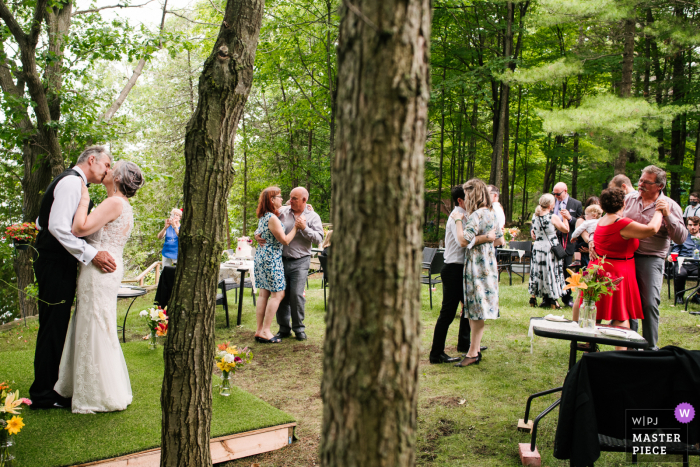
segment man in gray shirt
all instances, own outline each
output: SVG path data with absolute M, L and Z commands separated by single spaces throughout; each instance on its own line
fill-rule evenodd
M 305 302 L 304 291 L 309 269 L 312 243 L 319 244 L 323 241 L 323 228 L 321 218 L 307 204 L 309 193 L 304 187 L 297 187 L 290 192 L 290 205 L 281 207 L 279 217 L 287 233 L 296 225 L 298 230 L 291 243 L 283 248 L 283 261 L 286 285 L 285 295 L 277 311 L 277 321 L 280 327 L 277 337 L 282 338 L 290 337 L 293 330 L 297 340 L 307 340 L 303 321 L 305 314 Z M 263 244 L 264 240 L 256 232 L 255 237 L 259 244 Z

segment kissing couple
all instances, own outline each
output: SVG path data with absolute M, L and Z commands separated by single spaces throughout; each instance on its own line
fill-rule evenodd
M 38 286 L 39 327 L 34 362 L 35 379 L 29 390 L 33 409 L 71 408 L 73 413 L 92 413 L 124 410 L 133 401 L 128 372 L 118 338 L 116 326 L 116 306 L 118 290 L 123 276 L 123 249 L 133 228 L 132 207 L 128 201 L 145 182 L 140 167 L 131 162 L 120 161 L 115 164 L 112 156 L 103 146 L 91 146 L 83 151 L 74 167 L 66 170 L 55 178 L 48 187 L 41 202 L 37 226 L 40 230 L 35 245 L 38 256 L 33 265 Z M 109 197 L 91 212 L 92 205 L 87 186 L 91 183 L 103 183 Z M 71 322 L 70 311 L 77 294 L 76 310 Z

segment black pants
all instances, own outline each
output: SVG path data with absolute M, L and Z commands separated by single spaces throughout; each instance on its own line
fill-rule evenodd
M 448 331 L 450 325 L 454 319 L 460 303 L 463 301 L 463 271 L 464 265 L 453 263 L 451 264 L 445 264 L 440 274 L 441 276 L 443 291 L 443 297 L 441 311 L 435 327 L 431 352 L 430 356 L 436 358 L 444 353 L 445 344 Z M 457 347 L 459 351 L 468 352 L 470 345 L 470 334 L 471 330 L 468 317 L 462 315 L 460 322 Z
M 686 282 L 689 275 L 698 275 L 698 267 L 697 263 L 684 263 L 680 270 L 676 272 L 674 283 L 675 296 L 683 298 L 683 294 L 678 293 L 686 288 Z M 672 267 L 677 267 L 675 263 Z
M 54 386 L 58 379 L 59 368 L 76 290 L 78 269 L 77 260 L 72 260 L 46 258 L 46 255 L 40 255 L 34 264 L 34 269 L 37 280 L 39 301 L 38 305 L 39 313 L 39 327 L 35 352 L 34 366 L 35 378 L 29 390 L 30 397 L 35 408 L 50 407 L 56 402 L 64 402 L 63 398 L 54 391 Z

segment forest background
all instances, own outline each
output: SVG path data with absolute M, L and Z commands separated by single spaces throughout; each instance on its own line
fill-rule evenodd
M 689 193 L 700 188 L 700 113 L 697 109 L 700 1 L 607 0 L 470 1 L 434 0 L 431 64 L 432 87 L 426 148 L 424 241 L 437 241 L 451 206 L 449 188 L 476 176 L 499 186 L 508 224 L 523 225 L 529 220 L 539 197 L 560 181 L 568 183 L 570 195 L 580 200 L 599 193 L 614 174 L 625 173 L 635 182 L 643 166 L 655 163 L 669 172 L 668 195 L 685 207 Z M 135 227 L 124 254 L 130 277 L 160 258 L 161 242 L 156 238 L 172 208 L 182 207 L 185 128 L 197 105 L 197 85 L 204 60 L 210 53 L 222 19 L 224 0 L 201 0 L 183 9 L 161 4 L 162 21 L 150 28 L 106 13 L 113 8 L 57 0 L 48 3 L 51 13 L 36 34 L 35 73 L 28 72 L 28 44 L 12 25 L 12 19 L 32 37 L 31 4 L 0 2 L 0 203 L 0 226 L 36 219 L 38 202 L 52 176 L 73 164 L 85 145 L 105 143 L 117 159 L 133 160 L 145 171 L 147 183 L 133 200 Z M 336 62 L 339 0 L 267 0 L 256 60 L 254 84 L 237 136 L 235 179 L 228 202 L 230 244 L 239 236 L 252 235 L 257 225 L 255 209 L 261 189 L 278 184 L 285 195 L 295 186 L 307 187 L 313 207 L 327 223 L 331 212 L 331 167 L 335 144 Z M 0 324 L 24 314 L 36 314 L 36 306 L 20 292 L 32 284 L 30 254 L 17 254 L 9 241 L 0 242 Z M 106 196 L 102 187 L 90 188 L 96 203 Z

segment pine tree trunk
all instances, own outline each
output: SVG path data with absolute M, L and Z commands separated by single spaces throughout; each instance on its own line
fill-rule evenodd
M 692 186 L 692 192 L 700 192 L 700 122 L 698 122 L 697 134 L 696 136 L 695 159 L 694 158 L 695 164 L 695 171 L 694 178 Z
M 506 127 L 508 123 L 506 120 L 509 101 L 509 91 L 510 87 L 507 83 L 503 82 L 501 86 L 498 121 L 498 125 L 493 140 L 494 145 L 493 149 L 491 169 L 489 179 L 489 183 L 496 186 L 501 185 L 501 181 L 504 145 Z M 514 6 L 513 2 L 507 1 L 506 22 L 503 55 L 506 61 L 506 65 L 508 68 L 513 52 L 513 36 Z
M 162 410 L 161 467 L 188 467 L 211 466 L 209 438 L 212 409 L 212 380 L 216 291 L 219 269 L 219 259 L 225 243 L 225 226 L 227 199 L 233 179 L 232 167 L 236 130 L 252 85 L 254 61 L 264 4 L 264 0 L 228 0 L 223 23 L 211 54 L 204 64 L 199 83 L 199 99 L 197 108 L 187 127 L 185 142 L 184 214 L 180 236 L 180 254 L 173 291 L 169 304 L 169 333 L 164 353 L 165 373 L 161 397 Z
M 672 122 L 671 139 L 670 178 L 670 197 L 679 204 L 680 202 L 680 172 L 679 167 L 683 162 L 684 153 L 683 136 L 685 123 L 682 115 L 676 115 Z M 685 64 L 685 55 L 680 44 L 675 44 L 677 50 L 673 56 L 672 63 L 673 70 L 672 85 L 672 89 L 673 93 L 672 98 L 674 105 L 682 105 L 685 100 L 686 87 Z M 676 6 L 674 10 L 677 18 L 684 17 L 683 6 Z
M 338 52 L 339 73 L 337 150 L 333 168 L 333 223 L 336 229 L 333 255 L 330 264 L 330 301 L 327 319 L 322 390 L 324 409 L 320 457 L 322 465 L 337 467 L 414 466 L 417 416 L 419 345 L 420 279 L 422 229 L 419 213 L 423 211 L 424 158 L 429 92 L 429 68 L 431 9 L 429 0 L 354 0 L 341 3 L 341 21 Z
M 438 184 L 436 218 L 436 227 L 434 240 L 437 241 L 440 235 L 440 222 L 442 203 L 442 191 L 443 173 L 444 151 L 445 113 L 445 91 L 446 69 L 447 68 L 443 67 L 442 96 L 441 125 L 440 123 L 440 158 L 439 165 Z
M 629 18 L 624 21 L 624 31 L 625 39 L 623 53 L 622 74 L 620 88 L 620 97 L 627 98 L 631 96 L 634 59 L 635 22 L 635 18 Z M 614 175 L 623 174 L 626 172 L 626 165 L 629 157 L 629 153 L 627 149 L 620 149 L 618 156 L 614 163 Z

